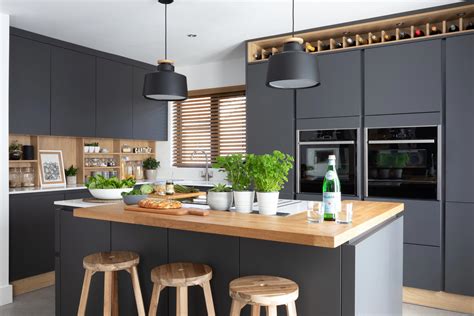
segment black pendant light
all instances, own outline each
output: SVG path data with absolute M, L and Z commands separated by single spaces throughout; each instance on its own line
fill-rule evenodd
M 174 71 L 173 61 L 167 59 L 167 5 L 173 3 L 173 0 L 157 0 L 161 3 L 165 5 L 165 59 L 158 61 L 157 71 L 145 75 L 143 94 L 145 98 L 153 100 L 166 101 L 177 101 L 184 100 L 188 97 L 187 80 L 185 76 Z
M 285 41 L 282 52 L 271 56 L 269 61 L 266 84 L 269 87 L 281 89 L 300 89 L 314 87 L 320 85 L 318 67 L 316 57 L 305 52 L 302 45 L 304 40 L 301 38 L 294 37 L 294 0 L 292 0 L 292 37 Z

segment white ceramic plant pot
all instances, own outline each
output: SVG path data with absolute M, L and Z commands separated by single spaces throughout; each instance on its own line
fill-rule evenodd
M 100 151 L 100 146 L 96 146 L 95 145 L 94 150 L 95 153 L 99 153 Z
M 257 192 L 258 209 L 260 214 L 265 215 L 276 215 L 277 211 L 278 205 L 279 192 Z
M 67 175 L 66 180 L 67 185 L 76 185 L 77 183 L 77 177 L 75 176 L 68 176 Z
M 89 150 L 90 146 L 84 146 L 84 153 L 89 153 L 89 152 L 90 148 Z
M 155 169 L 146 169 L 145 172 L 146 179 L 149 180 L 155 181 L 157 177 L 157 170 Z
M 255 193 L 254 191 L 235 191 L 233 192 L 234 196 L 234 200 L 235 208 L 236 212 L 244 213 L 248 213 L 252 212 L 253 208 Z
M 233 200 L 233 196 L 232 192 L 208 192 L 207 198 L 207 202 L 209 206 L 212 210 L 228 210 L 231 208 Z

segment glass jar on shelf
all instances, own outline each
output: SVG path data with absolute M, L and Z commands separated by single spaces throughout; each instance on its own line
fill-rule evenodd
M 134 165 L 134 168 L 133 173 L 135 177 L 136 180 L 143 180 L 144 176 L 143 163 L 140 161 L 135 161 L 133 165 Z
M 35 185 L 35 173 L 33 168 L 31 167 L 24 167 L 21 173 L 22 175 L 22 184 L 21 182 L 22 187 L 34 187 Z
M 9 187 L 12 188 L 19 188 L 21 187 L 22 177 L 20 168 L 10 168 L 9 177 Z

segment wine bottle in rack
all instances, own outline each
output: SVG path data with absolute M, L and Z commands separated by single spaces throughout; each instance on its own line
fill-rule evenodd
M 407 39 L 411 38 L 411 35 L 407 32 L 401 31 L 399 35 L 399 39 Z
M 272 56 L 272 52 L 270 51 L 264 51 L 263 56 L 262 54 L 263 59 L 267 59 L 271 57 Z
M 371 38 L 371 42 L 373 43 L 377 43 L 380 42 L 380 38 L 374 34 L 372 34 L 370 38 Z
M 392 41 L 396 39 L 395 35 L 384 34 L 386 35 L 384 35 L 384 40 L 385 42 Z
M 316 48 L 308 42 L 306 42 L 305 45 L 306 50 L 309 52 L 315 52 L 316 50 Z
M 335 46 L 336 49 L 343 48 L 343 44 L 341 42 L 337 42 L 336 41 Z
M 367 44 L 367 41 L 361 36 L 359 36 L 357 40 L 357 41 L 359 45 L 363 45 Z
M 414 37 L 416 38 L 417 37 L 421 37 L 425 35 L 424 31 L 420 29 L 416 29 L 414 33 Z
M 255 60 L 261 60 L 262 58 L 262 57 L 261 53 L 258 52 L 253 55 L 253 56 Z
M 347 37 L 349 38 L 346 38 L 346 43 L 347 47 L 355 46 L 355 42 L 351 37 Z
M 321 46 L 321 50 L 329 50 L 330 49 L 330 45 L 328 44 L 326 44 L 322 43 Z
M 442 33 L 441 30 L 438 29 L 436 25 L 432 25 L 430 29 L 430 35 L 437 35 Z
M 466 25 L 465 30 L 473 30 L 474 28 L 474 22 L 470 21 L 472 22 L 470 22 Z
M 457 25 L 453 24 L 452 23 L 448 29 L 448 32 L 455 32 L 459 31 L 459 27 Z

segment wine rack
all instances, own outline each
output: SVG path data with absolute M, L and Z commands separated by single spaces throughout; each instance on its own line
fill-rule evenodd
M 383 45 L 389 43 L 404 41 L 418 40 L 426 38 L 446 37 L 464 32 L 474 32 L 474 4 L 468 4 L 442 9 L 436 9 L 432 11 L 401 16 L 394 18 L 382 18 L 376 21 L 355 23 L 350 25 L 322 28 L 296 33 L 295 36 L 305 39 L 304 49 L 307 53 L 316 54 L 326 52 L 353 49 L 363 46 Z M 282 51 L 284 41 L 290 35 L 280 35 L 272 37 L 247 41 L 248 63 L 265 61 L 271 56 Z

